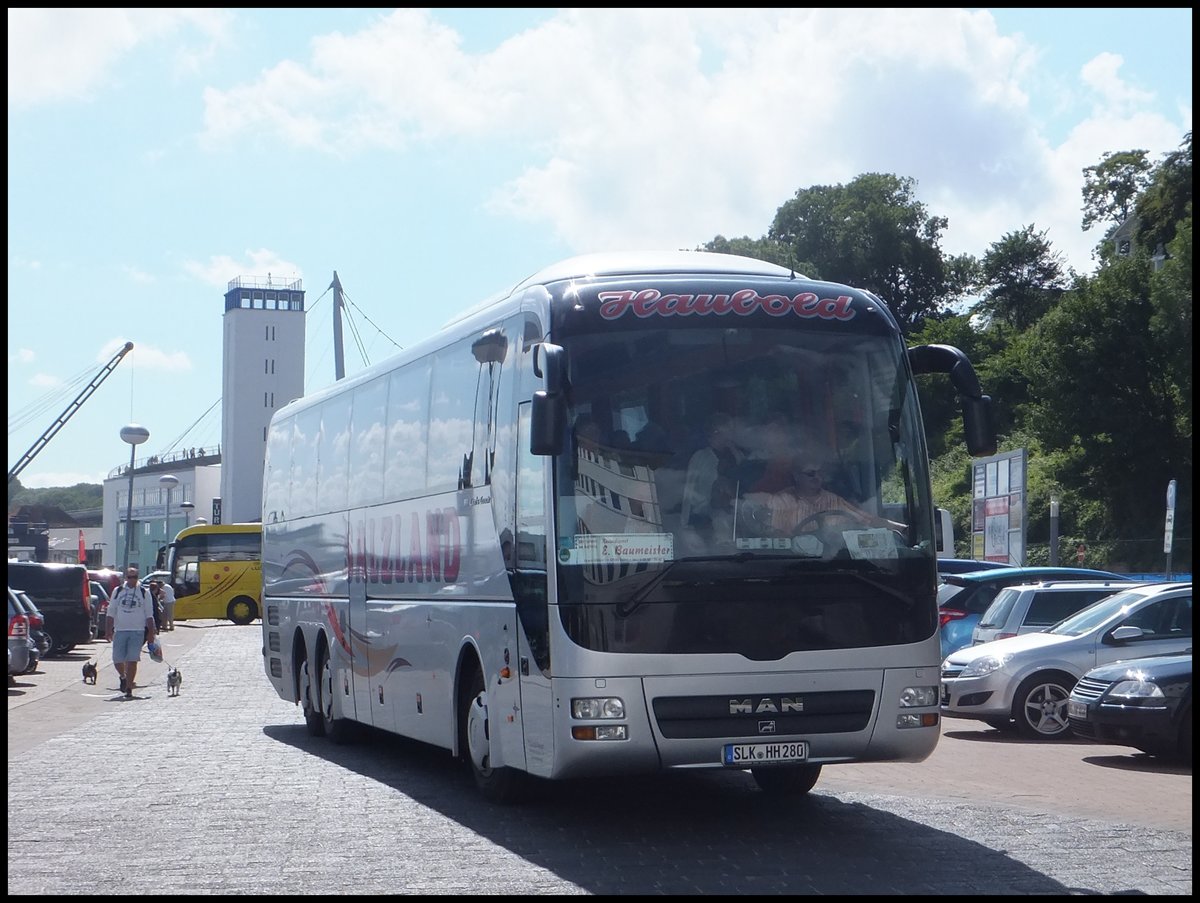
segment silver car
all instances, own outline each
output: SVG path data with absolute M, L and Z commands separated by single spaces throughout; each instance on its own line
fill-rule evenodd
M 941 670 L 941 710 L 944 716 L 977 719 L 1003 730 L 1014 723 L 1023 736 L 1048 739 L 1064 735 L 1069 729 L 1066 701 L 1075 683 L 1085 672 L 1096 666 L 1123 659 L 1191 651 L 1192 587 L 1190 582 L 1141 585 L 1110 595 L 1043 632 L 1026 634 L 964 648 L 946 657 Z
M 1109 595 L 1130 586 L 1129 582 L 1097 581 L 1042 582 L 1008 587 L 1000 590 L 972 632 L 972 646 L 1022 634 L 1044 631 L 1058 622 Z

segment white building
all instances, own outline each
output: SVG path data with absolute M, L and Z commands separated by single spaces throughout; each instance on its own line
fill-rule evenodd
M 262 484 L 267 430 L 273 411 L 304 394 L 305 329 L 304 292 L 300 279 L 286 283 L 241 276 L 227 284 L 223 331 L 222 439 L 218 447 L 180 449 L 165 455 L 135 459 L 132 471 L 132 503 L 130 499 L 130 466 L 126 464 L 113 470 L 104 481 L 101 540 L 88 537 L 88 548 L 101 547 L 103 563 L 121 567 L 133 562 L 143 574 L 153 571 L 158 550 L 186 526 L 204 521 L 216 524 L 261 521 Z M 126 561 L 126 523 L 131 525 Z
M 304 395 L 304 361 L 305 339 L 304 295 L 301 280 L 285 283 L 241 277 L 230 282 L 225 296 L 222 407 L 221 523 L 261 521 L 262 485 L 268 424 L 275 410 Z

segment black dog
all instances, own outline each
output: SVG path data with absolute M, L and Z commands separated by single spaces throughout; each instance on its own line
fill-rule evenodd
M 169 667 L 167 674 L 168 696 L 178 696 L 182 681 L 182 676 L 180 670 L 175 667 Z
M 89 661 L 82 666 L 82 675 L 84 683 L 95 685 L 97 681 L 98 669 L 95 662 Z

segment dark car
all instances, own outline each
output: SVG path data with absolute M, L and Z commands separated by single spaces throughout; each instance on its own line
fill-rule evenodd
M 1042 581 L 1097 580 L 1131 581 L 1128 576 L 1095 569 L 1060 567 L 1007 567 L 960 574 L 946 574 L 938 591 L 939 618 L 942 659 L 971 644 L 973 631 L 999 591 L 1005 587 Z
M 9 586 L 9 593 L 13 595 L 18 605 L 26 614 L 29 620 L 29 634 L 37 647 L 39 661 L 50 654 L 53 644 L 52 638 L 45 628 L 45 619 L 41 612 L 28 594 L 21 590 L 15 590 Z
M 89 584 L 91 594 L 90 599 L 93 620 L 92 625 L 93 637 L 97 640 L 106 640 L 106 621 L 107 611 L 110 599 L 110 595 L 104 584 L 93 579 Z
M 77 645 L 92 641 L 92 618 L 89 581 L 86 567 L 80 564 L 44 563 L 23 561 L 8 561 L 8 585 L 16 589 L 24 590 L 34 601 L 45 619 L 45 628 L 53 640 L 51 654 L 65 654 Z
M 1190 763 L 1192 754 L 1192 654 L 1154 656 L 1117 662 L 1092 668 L 1077 682 L 1068 699 L 1067 713 L 1072 732 L 1077 736 L 1095 742 L 1132 747 L 1149 754 Z
M 8 644 L 9 648 L 9 680 L 11 684 L 15 675 L 20 675 L 28 672 L 31 663 L 37 653 L 36 645 L 30 637 L 28 617 L 15 599 L 11 590 L 9 596 Z

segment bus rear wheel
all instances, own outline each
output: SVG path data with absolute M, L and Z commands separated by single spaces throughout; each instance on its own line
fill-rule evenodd
M 817 782 L 822 769 L 822 765 L 785 765 L 750 769 L 752 776 L 762 791 L 773 794 L 791 796 L 800 796 L 808 793 Z
M 308 733 L 312 736 L 317 737 L 324 736 L 324 723 L 316 702 L 316 688 L 308 659 L 304 659 L 300 662 L 297 672 L 297 683 L 299 699 Z
M 245 596 L 239 596 L 231 600 L 227 608 L 227 616 L 235 625 L 249 625 L 258 615 L 257 606 L 254 600 Z
M 490 743 L 491 726 L 489 720 L 487 695 L 481 671 L 476 666 L 461 698 L 460 725 L 460 748 L 473 776 L 476 786 L 485 798 L 498 803 L 516 803 L 527 797 L 530 788 L 528 775 L 508 767 L 493 767 Z
M 335 715 L 335 698 L 334 677 L 331 659 L 327 648 L 322 647 L 319 657 L 317 697 L 319 701 L 319 716 L 321 720 L 324 735 L 337 744 L 347 743 L 352 737 L 353 723 L 345 719 Z

